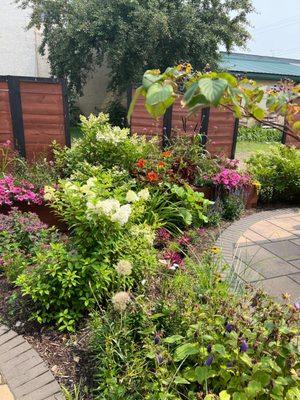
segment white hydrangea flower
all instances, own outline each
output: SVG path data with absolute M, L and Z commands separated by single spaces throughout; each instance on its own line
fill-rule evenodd
M 121 207 L 119 201 L 115 199 L 107 199 L 105 200 L 101 200 L 96 203 L 96 209 L 100 211 L 102 213 L 108 216 L 110 216 L 114 213 L 119 212 Z
M 140 198 L 146 201 L 150 198 L 150 194 L 148 188 L 144 188 L 146 189 L 143 189 L 139 192 L 138 193 L 139 198 Z
M 119 260 L 115 267 L 116 270 L 119 275 L 126 276 L 130 275 L 132 271 L 133 266 L 132 265 L 128 260 Z
M 130 301 L 130 297 L 128 293 L 126 292 L 118 292 L 113 296 L 112 301 L 115 310 L 120 312 L 125 311 L 127 306 Z
M 112 215 L 111 220 L 111 221 L 120 223 L 120 225 L 123 225 L 127 223 L 131 214 L 131 206 L 128 204 L 122 206 Z
M 96 140 L 100 142 L 102 141 L 104 142 L 111 143 L 115 145 L 125 141 L 128 137 L 129 133 L 129 129 L 122 129 L 119 127 L 113 127 L 107 126 L 109 127 L 103 128 L 97 132 L 96 136 Z
M 133 203 L 139 200 L 139 197 L 134 191 L 130 190 L 127 193 L 126 197 L 126 201 L 130 203 Z

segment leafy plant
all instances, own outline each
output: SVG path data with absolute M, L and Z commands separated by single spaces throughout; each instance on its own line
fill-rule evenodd
M 259 126 L 254 126 L 252 127 L 240 127 L 238 133 L 238 140 L 241 141 L 262 142 L 280 142 L 282 137 L 282 133 L 278 130 L 274 129 L 263 128 Z
M 244 203 L 243 199 L 239 196 L 232 194 L 230 194 L 222 200 L 222 215 L 225 220 L 229 220 L 232 221 L 240 218 L 242 213 L 244 210 Z
M 260 182 L 261 186 L 260 196 L 263 201 L 276 201 L 281 200 L 285 202 L 290 201 L 297 201 L 300 197 L 300 151 L 293 147 L 287 147 L 279 144 L 271 147 L 268 151 L 260 152 L 250 157 L 247 163 L 248 170 L 252 175 L 256 179 Z

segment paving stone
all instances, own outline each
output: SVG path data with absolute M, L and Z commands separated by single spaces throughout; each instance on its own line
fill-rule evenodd
M 276 240 L 285 240 L 296 239 L 299 238 L 295 235 L 286 230 L 281 228 L 275 224 L 272 223 L 268 221 L 260 221 L 251 226 L 251 230 L 269 240 L 275 241 Z
M 263 244 L 262 246 L 266 249 L 279 257 L 280 257 L 286 260 L 290 260 L 299 259 L 300 257 L 300 246 L 296 245 L 296 244 L 286 240 L 281 242 Z
M 3 400 L 14 400 L 14 397 L 11 392 L 8 386 L 6 385 L 0 385 L 0 399 Z
M 284 229 L 288 231 L 292 234 L 296 235 L 300 235 L 300 223 L 296 220 L 294 218 L 284 217 L 285 218 L 270 219 L 267 221 L 274 224 L 280 228 Z
M 256 244 L 268 242 L 268 239 L 267 239 L 261 235 L 254 231 L 250 229 L 248 229 L 243 233 L 243 237 L 244 237 L 249 240 L 256 243 Z
M 292 240 L 291 242 L 299 246 L 300 246 L 300 238 L 298 239 Z
M 290 278 L 296 282 L 300 285 L 300 272 L 295 274 L 289 275 L 289 279 Z M 300 291 L 300 287 L 299 285 L 299 289 Z M 300 298 L 300 294 L 299 292 L 299 296 Z
M 58 386 L 57 382 L 52 382 L 48 384 L 39 389 L 36 390 L 27 395 L 23 396 L 20 400 L 43 400 L 49 396 L 53 396 L 55 400 L 55 395 L 59 396 L 59 394 L 57 390 Z
M 48 384 L 53 382 L 53 378 L 52 374 L 48 371 L 47 371 L 42 374 L 37 376 L 34 378 L 23 384 L 13 388 L 16 396 L 21 398 L 33 392 L 42 388 Z
M 299 269 L 300 269 L 300 259 L 296 259 L 298 260 L 293 260 L 289 261 L 291 264 Z
M 249 267 L 244 263 L 239 260 L 239 261 L 235 263 L 234 268 L 235 273 L 242 279 L 246 282 L 250 283 L 263 280 L 265 279 L 263 275 L 259 274 L 258 272 L 253 269 Z
M 291 297 L 291 302 L 296 301 L 300 298 L 300 286 L 294 281 L 288 277 L 286 276 L 281 276 L 283 277 L 279 277 L 265 280 L 263 283 L 264 290 L 270 295 L 280 300 L 281 294 L 286 293 L 288 293 Z

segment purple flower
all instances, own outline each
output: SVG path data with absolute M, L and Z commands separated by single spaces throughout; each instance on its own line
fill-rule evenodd
M 213 355 L 210 355 L 206 360 L 204 363 L 205 366 L 211 366 L 214 358 Z
M 210 343 L 207 347 L 207 352 L 210 353 L 211 353 L 212 349 L 212 345 Z
M 191 242 L 191 238 L 186 234 L 182 235 L 178 240 L 178 244 L 181 246 L 188 246 Z
M 232 332 L 233 330 L 233 325 L 229 323 L 226 323 L 225 328 L 228 333 Z
M 294 307 L 296 311 L 300 311 L 300 302 L 295 302 L 294 305 Z
M 163 363 L 163 359 L 162 355 L 158 354 L 157 354 L 156 358 L 157 362 L 159 365 Z
M 240 346 L 240 351 L 243 352 L 248 352 L 246 351 L 250 348 L 249 347 L 246 341 L 244 340 L 242 340 Z
M 228 362 L 227 364 L 227 368 L 232 368 L 233 366 L 233 362 Z
M 159 334 L 156 334 L 154 338 L 154 344 L 157 345 L 160 343 L 161 339 Z

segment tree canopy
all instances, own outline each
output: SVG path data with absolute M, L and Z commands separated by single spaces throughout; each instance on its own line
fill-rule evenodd
M 30 7 L 32 11 L 30 25 L 43 29 L 43 40 L 40 50 L 42 54 L 47 50 L 53 76 L 68 78 L 69 86 L 72 92 L 80 93 L 90 71 L 97 65 L 101 65 L 105 60 L 110 70 L 110 89 L 119 92 L 125 91 L 130 83 L 138 82 L 144 71 L 156 67 L 164 70 L 167 66 L 176 64 L 182 61 L 187 61 L 193 64 L 195 68 L 201 69 L 208 63 L 214 68 L 217 63 L 221 44 L 229 51 L 235 46 L 239 47 L 244 46 L 249 37 L 247 15 L 253 11 L 252 0 L 53 0 L 16 0 L 23 8 Z

